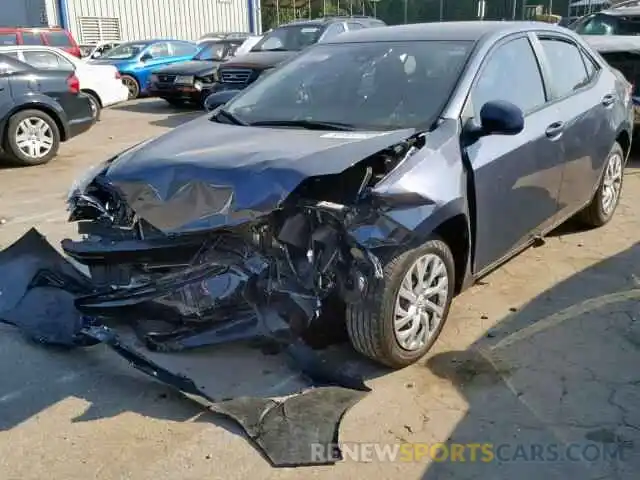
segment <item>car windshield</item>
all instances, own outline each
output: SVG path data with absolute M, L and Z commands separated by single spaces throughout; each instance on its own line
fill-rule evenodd
M 130 59 L 136 57 L 142 50 L 146 48 L 148 44 L 144 43 L 126 43 L 118 46 L 108 51 L 102 58 L 111 59 L 121 59 L 119 60 Z
M 309 49 L 256 82 L 228 103 L 225 110 L 240 122 L 248 124 L 276 124 L 280 122 L 308 124 L 339 124 L 355 130 L 388 130 L 400 128 L 418 128 L 431 126 L 448 100 L 471 50 L 472 42 L 446 41 L 415 41 L 411 42 L 394 42 L 319 44 Z
M 583 35 L 620 35 L 631 36 L 640 35 L 640 16 L 617 16 L 605 14 L 597 14 L 576 23 L 570 27 L 577 33 Z
M 323 30 L 322 26 L 308 25 L 296 25 L 278 28 L 268 33 L 253 47 L 251 51 L 298 51 L 303 49 L 318 42 Z
M 194 60 L 209 61 L 218 61 L 224 59 L 225 45 L 222 43 L 212 43 L 206 45 L 200 49 L 198 53 L 195 55 Z

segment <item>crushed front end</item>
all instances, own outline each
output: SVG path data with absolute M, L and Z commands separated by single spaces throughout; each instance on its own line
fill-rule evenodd
M 306 178 L 278 203 L 277 208 L 239 214 L 229 207 L 235 198 L 228 188 L 220 187 L 220 196 L 215 200 L 209 191 L 208 202 L 229 219 L 213 228 L 168 233 L 154 226 L 135 212 L 105 175 L 107 168 L 73 190 L 69 198 L 70 220 L 77 223 L 81 240 L 63 240 L 62 247 L 66 254 L 89 268 L 97 292 L 76 299 L 76 306 L 84 315 L 100 319 L 117 319 L 133 324 L 148 348 L 163 351 L 172 351 L 254 338 L 266 338 L 288 343 L 301 336 L 314 320 L 321 316 L 325 303 L 333 299 L 343 302 L 359 302 L 365 296 L 369 283 L 383 276 L 381 261 L 351 233 L 364 225 L 372 227 L 380 222 L 380 211 L 365 193 L 400 162 L 415 151 L 413 138 L 376 153 L 337 174 Z M 388 229 L 398 234 L 399 226 L 395 224 Z

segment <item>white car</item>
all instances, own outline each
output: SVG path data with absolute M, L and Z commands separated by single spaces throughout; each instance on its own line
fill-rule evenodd
M 255 45 L 262 39 L 262 35 L 258 36 L 251 36 L 247 37 L 240 47 L 235 51 L 234 55 L 237 56 L 243 55 L 250 52 L 251 48 Z
M 10 56 L 40 69 L 65 70 L 74 71 L 80 83 L 80 89 L 90 97 L 95 119 L 99 120 L 101 109 L 127 100 L 129 95 L 128 89 L 122 82 L 117 67 L 110 65 L 91 65 L 57 48 L 46 46 L 1 46 L 0 53 Z
M 86 47 L 86 55 L 83 56 L 83 60 L 88 60 L 100 58 L 102 56 L 107 52 L 125 42 L 122 41 L 107 41 L 105 42 L 101 42 L 95 45 L 90 45 L 82 46 L 81 44 L 81 49 Z

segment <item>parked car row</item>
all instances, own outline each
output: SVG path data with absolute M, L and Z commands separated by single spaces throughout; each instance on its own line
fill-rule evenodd
M 48 69 L 38 69 L 13 57 L 0 53 L 0 129 L 2 133 L 1 152 L 8 161 L 18 165 L 26 166 L 46 163 L 56 155 L 61 143 L 89 129 L 96 119 L 91 96 L 82 92 L 79 79 L 74 70 Z

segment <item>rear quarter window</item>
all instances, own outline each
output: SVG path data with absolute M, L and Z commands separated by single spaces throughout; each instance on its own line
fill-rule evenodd
M 17 43 L 17 37 L 15 33 L 3 33 L 1 34 L 0 35 L 0 45 L 16 45 Z
M 40 33 L 32 32 L 21 32 L 22 40 L 22 45 L 43 45 L 43 41 Z
M 52 31 L 45 34 L 49 45 L 55 47 L 71 47 L 73 46 L 66 32 L 60 31 Z

